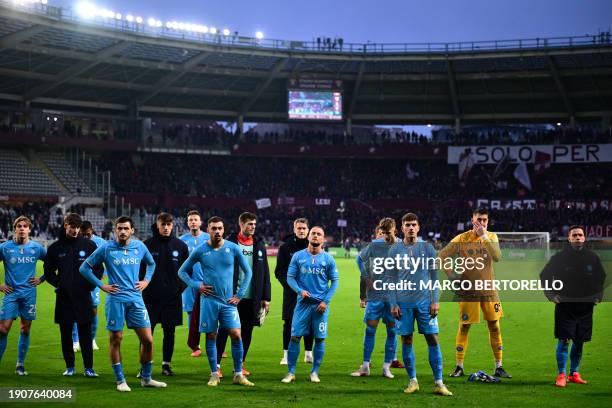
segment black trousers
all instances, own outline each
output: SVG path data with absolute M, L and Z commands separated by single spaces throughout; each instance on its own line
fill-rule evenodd
M 175 325 L 169 326 L 162 326 L 163 330 L 163 337 L 162 354 L 163 362 L 170 363 L 172 360 L 175 342 Z M 151 329 L 152 334 L 153 334 L 156 324 L 152 324 Z
M 283 326 L 283 350 L 288 350 L 289 342 L 290 342 L 291 334 L 292 319 L 285 319 Z M 311 333 L 304 336 L 304 345 L 306 351 L 312 351 L 314 338 Z
M 85 324 L 77 324 L 77 328 L 81 350 L 84 368 L 93 368 L 93 354 L 91 328 L 91 323 L 87 323 Z M 73 349 L 72 336 L 72 330 L 74 322 L 68 323 L 60 323 L 60 329 L 62 352 L 67 368 L 71 367 L 75 367 L 75 354 Z
M 243 360 L 244 362 L 251 344 L 253 330 L 255 321 L 253 300 L 249 299 L 242 299 L 237 307 L 241 324 L 241 335 L 243 346 Z M 217 350 L 217 360 L 219 364 L 222 357 L 222 354 L 225 350 L 229 333 L 227 329 L 219 329 L 216 342 Z

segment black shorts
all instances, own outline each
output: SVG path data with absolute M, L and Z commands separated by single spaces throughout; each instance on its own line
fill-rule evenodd
M 182 326 L 182 301 L 180 297 L 169 301 L 155 301 L 151 300 L 145 302 L 151 325 L 161 324 L 163 327 Z
M 587 342 L 591 340 L 593 323 L 593 303 L 577 303 L 568 302 L 555 304 L 555 326 L 554 330 L 555 338 L 560 339 L 570 339 L 574 341 Z

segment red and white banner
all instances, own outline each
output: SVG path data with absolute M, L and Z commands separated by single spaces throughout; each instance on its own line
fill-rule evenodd
M 471 146 L 449 146 L 447 164 L 459 164 L 463 158 L 469 155 L 476 165 L 481 164 L 496 164 L 508 158 L 512 164 L 521 162 L 530 163 L 599 163 L 612 162 L 612 144 L 577 144 L 573 145 L 511 145 Z
M 612 225 L 588 225 L 584 228 L 586 228 L 586 233 L 587 239 L 608 238 L 612 238 Z

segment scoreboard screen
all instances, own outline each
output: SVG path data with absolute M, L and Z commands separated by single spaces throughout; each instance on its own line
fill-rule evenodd
M 302 120 L 321 120 L 342 121 L 342 93 L 339 91 L 327 91 L 295 90 L 288 90 L 288 115 L 289 119 Z

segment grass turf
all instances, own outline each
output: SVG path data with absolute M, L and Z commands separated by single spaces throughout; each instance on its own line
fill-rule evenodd
M 353 259 L 337 258 L 341 278 L 340 287 L 330 306 L 329 336 L 326 342 L 326 353 L 320 373 L 322 383 L 314 385 L 307 381 L 310 365 L 303 363 L 303 344 L 297 371 L 297 383 L 288 385 L 281 384 L 280 380 L 286 372 L 286 366 L 279 365 L 282 352 L 281 287 L 273 277 L 273 299 L 270 312 L 263 327 L 256 328 L 247 364 L 256 387 L 248 389 L 232 385 L 228 375 L 215 390 L 206 386 L 209 370 L 206 358 L 192 358 L 186 344 L 187 326 L 178 327 L 173 366 L 177 376 L 170 378 L 160 376 L 162 330 L 155 332 L 154 378 L 168 382 L 168 389 L 141 389 L 135 376 L 139 368 L 137 339 L 133 331 L 125 330 L 122 348 L 124 371 L 133 391 L 129 393 L 119 393 L 114 390 L 114 377 L 109 363 L 107 333 L 104 329 L 103 300 L 99 312 L 99 328 L 97 340 L 101 350 L 94 353 L 95 367 L 100 376 L 97 380 L 82 377 L 82 361 L 77 353 L 77 375 L 70 379 L 61 375 L 65 368 L 61 352 L 58 326 L 53 323 L 54 296 L 51 286 L 45 283 L 38 288 L 38 318 L 33 324 L 30 349 L 25 364 L 30 376 L 18 377 L 13 373 L 19 328 L 16 321 L 9 336 L 7 349 L 0 365 L 0 387 L 53 388 L 72 388 L 76 390 L 76 404 L 80 406 L 99 407 L 115 404 L 122 407 L 153 404 L 157 406 L 194 406 L 198 405 L 251 406 L 373 406 L 382 407 L 412 404 L 423 406 L 521 406 L 568 407 L 609 406 L 612 396 L 612 349 L 609 344 L 612 333 L 612 304 L 601 304 L 595 309 L 593 341 L 585 345 L 581 372 L 590 384 L 583 386 L 570 383 L 566 389 L 557 389 L 553 385 L 556 374 L 555 349 L 556 341 L 553 337 L 553 305 L 545 302 L 519 303 L 504 303 L 505 316 L 501 323 L 504 346 L 504 367 L 515 377 L 498 384 L 468 383 L 466 377 L 457 379 L 446 377 L 454 366 L 454 340 L 458 322 L 457 304 L 443 302 L 439 318 L 441 347 L 444 359 L 444 379 L 454 397 L 440 397 L 432 394 L 433 378 L 428 364 L 426 343 L 420 334 L 414 341 L 421 392 L 406 396 L 402 392 L 407 382 L 405 370 L 393 370 L 397 378 L 391 380 L 380 377 L 385 335 L 384 326 L 379 329 L 372 361 L 372 377 L 352 379 L 349 375 L 362 361 L 363 325 L 363 310 L 358 307 L 358 272 Z M 465 366 L 467 374 L 481 369 L 492 373 L 494 366 L 485 323 L 471 327 Z M 497 266 L 501 275 L 505 268 L 521 268 L 521 261 Z M 232 358 L 223 360 L 224 371 L 231 374 Z M 270 266 L 272 271 L 275 260 L 270 258 Z M 524 266 L 532 270 L 534 264 Z

